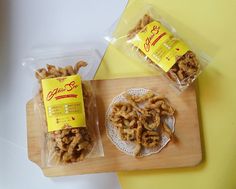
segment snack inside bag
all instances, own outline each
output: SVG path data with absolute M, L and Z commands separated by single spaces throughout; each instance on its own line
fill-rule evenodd
M 117 31 L 114 32 L 110 38 L 108 36 L 109 41 L 123 53 L 129 56 L 140 60 L 145 63 L 150 65 L 162 73 L 171 83 L 175 87 L 180 91 L 182 91 L 188 87 L 197 77 L 200 74 L 204 67 L 209 61 L 199 53 L 197 54 L 191 50 L 192 48 L 176 34 L 175 30 L 164 21 L 156 12 L 152 7 L 148 6 L 139 11 L 133 18 L 121 19 L 117 27 Z
M 41 162 L 44 167 L 66 165 L 84 160 L 85 158 L 100 157 L 104 155 L 100 135 L 95 94 L 90 81 L 84 81 L 79 73 L 81 68 L 86 69 L 88 64 L 85 60 L 80 60 L 72 66 L 71 62 L 72 58 L 69 56 L 63 56 L 63 57 L 40 59 L 35 59 L 29 63 L 31 67 L 35 66 L 34 70 L 38 83 L 37 91 L 34 99 L 34 112 L 40 117 L 40 121 L 42 126 L 41 131 Z M 63 61 L 63 64 L 58 64 L 57 60 Z

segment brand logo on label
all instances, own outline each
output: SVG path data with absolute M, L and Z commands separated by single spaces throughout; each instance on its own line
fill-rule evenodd
M 75 81 L 71 81 L 71 82 L 64 85 L 64 88 L 56 88 L 48 92 L 46 99 L 48 101 L 49 101 L 54 97 L 59 94 L 66 91 L 68 92 L 73 90 L 74 89 L 78 87 L 78 86 Z M 65 98 L 68 97 L 66 98 L 73 97 L 77 97 L 77 95 L 64 95 L 61 97 Z M 55 97 L 57 98 L 55 99 L 61 99 L 59 98 Z
M 144 48 L 146 52 L 149 52 L 151 46 L 155 46 L 155 45 L 162 37 L 166 35 L 166 32 L 164 32 L 159 35 L 160 30 L 160 26 L 154 25 L 150 32 L 151 32 L 151 35 L 149 36 L 145 39 Z M 153 39 L 153 43 L 152 41 Z

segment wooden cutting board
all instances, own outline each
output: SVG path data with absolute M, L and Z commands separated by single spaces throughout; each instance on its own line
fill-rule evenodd
M 177 95 L 175 91 L 168 86 L 167 82 L 159 77 L 146 77 L 144 78 L 132 78 L 109 80 L 96 80 L 92 81 L 92 85 L 96 89 L 97 99 L 97 103 L 99 111 L 100 130 L 104 149 L 104 157 L 87 159 L 72 166 L 64 166 L 51 168 L 41 167 L 40 161 L 40 135 L 39 128 L 42 127 L 39 116 L 34 114 L 33 108 L 34 108 L 32 100 L 28 102 L 26 107 L 27 111 L 27 123 L 28 145 L 28 153 L 29 159 L 39 165 L 42 169 L 45 176 L 58 176 L 82 174 L 91 173 L 138 170 L 155 169 L 162 168 L 185 167 L 194 166 L 200 163 L 202 159 L 201 143 L 200 139 L 198 115 L 195 90 L 194 85 L 180 95 Z M 171 141 L 160 153 L 137 159 L 127 155 L 118 150 L 109 140 L 106 135 L 104 124 L 105 113 L 110 103 L 115 96 L 128 89 L 135 87 L 141 87 L 153 90 L 165 95 L 173 106 L 177 110 L 176 119 L 175 132 L 177 139 L 175 142 Z

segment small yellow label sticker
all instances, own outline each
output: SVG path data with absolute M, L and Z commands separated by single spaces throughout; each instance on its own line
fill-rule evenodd
M 166 72 L 168 72 L 173 65 L 174 65 L 177 60 L 177 58 L 184 55 L 189 49 L 187 45 L 180 40 L 175 38 L 160 22 L 154 21 L 146 25 L 144 29 L 139 32 L 131 41 L 131 43 L 142 51 L 149 58 Z
M 42 80 L 43 98 L 46 113 L 48 132 L 59 130 L 70 127 L 86 127 L 85 113 L 84 108 L 83 96 L 81 79 L 79 75 L 72 75 L 74 76 L 58 77 L 59 78 L 44 79 Z

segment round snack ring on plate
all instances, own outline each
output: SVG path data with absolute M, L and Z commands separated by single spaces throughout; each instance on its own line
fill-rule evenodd
M 175 119 L 174 115 L 174 109 L 169 105 L 164 97 L 161 97 L 157 94 L 148 89 L 142 88 L 132 88 L 114 97 L 106 113 L 105 122 L 106 132 L 108 137 L 115 146 L 120 150 L 128 155 L 141 157 L 150 155 L 156 153 L 160 152 L 167 144 L 170 140 L 171 136 L 174 132 Z M 161 108 L 162 111 L 158 113 L 158 111 L 155 112 L 156 108 Z M 145 106 L 144 102 L 149 102 L 149 104 Z

